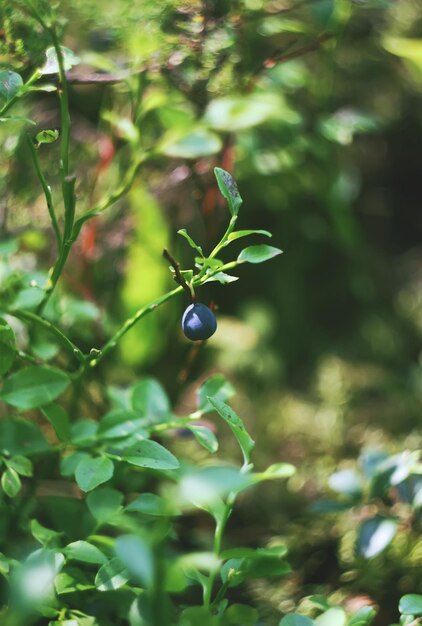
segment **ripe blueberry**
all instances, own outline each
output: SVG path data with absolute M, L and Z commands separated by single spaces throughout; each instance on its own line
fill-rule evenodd
M 195 303 L 188 306 L 185 311 L 182 318 L 182 328 L 184 333 L 187 338 L 193 341 L 201 340 L 205 340 L 212 336 L 215 332 L 217 327 L 217 322 L 214 314 L 209 307 L 201 303 Z

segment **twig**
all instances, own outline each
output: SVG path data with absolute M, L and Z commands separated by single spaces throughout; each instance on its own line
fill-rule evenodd
M 302 56 L 310 52 L 316 51 L 320 48 L 322 44 L 329 40 L 333 38 L 334 35 L 327 33 L 322 33 L 316 40 L 312 41 L 298 49 L 293 51 L 289 53 L 284 53 L 284 51 L 274 54 L 271 58 L 267 59 L 263 62 L 263 67 L 266 68 L 283 63 L 288 61 Z
M 185 290 L 189 297 L 191 301 L 195 301 L 195 296 L 194 292 L 190 286 L 186 282 L 180 271 L 180 265 L 172 256 L 167 249 L 163 249 L 163 256 L 170 264 L 174 270 L 174 280 Z
M 27 140 L 30 150 L 36 172 L 42 186 L 47 205 L 48 210 L 53 228 L 55 232 L 59 252 L 62 245 L 62 239 L 56 216 L 52 198 L 51 190 L 42 172 L 39 161 L 36 149 L 31 138 L 27 134 Z

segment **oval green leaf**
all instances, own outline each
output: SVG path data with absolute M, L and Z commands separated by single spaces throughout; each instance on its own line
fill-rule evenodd
M 99 457 L 95 458 L 89 457 L 82 460 L 78 465 L 76 469 L 75 476 L 76 481 L 79 487 L 85 492 L 91 491 L 101 484 L 109 480 L 113 476 L 114 470 L 114 464 L 108 457 Z
M 407 615 L 422 616 L 422 595 L 416 594 L 407 594 L 400 599 L 399 606 L 400 614 Z
M 11 100 L 16 96 L 20 89 L 23 85 L 23 81 L 20 75 L 12 71 L 4 70 L 0 72 L 0 103 L 5 104 Z
M 48 404 L 63 393 L 70 383 L 68 376 L 63 372 L 52 368 L 39 366 L 32 366 L 23 369 L 9 377 L 4 382 L 3 387 L 0 393 L 0 398 L 7 403 L 19 409 L 26 410 L 39 407 Z
M 282 250 L 268 245 L 263 244 L 259 245 L 250 246 L 241 251 L 238 257 L 237 261 L 240 263 L 247 262 L 255 264 L 261 263 L 271 259 L 278 255 L 282 254 Z
M 140 467 L 157 470 L 173 470 L 179 468 L 179 462 L 176 457 L 161 445 L 154 441 L 148 440 L 143 440 L 126 450 L 123 456 L 123 460 L 133 465 Z
M 238 213 L 241 205 L 243 201 L 239 193 L 235 180 L 231 174 L 222 168 L 217 167 L 213 169 L 220 192 L 227 202 L 232 216 L 236 216 Z
M 16 497 L 20 491 L 21 487 L 21 482 L 18 473 L 12 468 L 8 468 L 3 474 L 1 478 L 1 485 L 3 490 L 5 494 L 11 498 Z

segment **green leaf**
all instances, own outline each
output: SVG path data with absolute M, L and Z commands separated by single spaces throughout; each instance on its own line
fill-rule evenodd
M 0 552 L 0 574 L 3 575 L 7 575 L 9 571 L 10 567 L 9 562 L 5 555 L 4 554 Z
M 397 521 L 391 518 L 385 518 L 381 516 L 376 516 L 366 520 L 361 524 L 358 535 L 357 544 L 357 553 L 367 558 L 373 558 L 383 551 L 389 544 L 392 540 L 397 530 Z
M 114 470 L 114 464 L 108 457 L 89 457 L 82 460 L 78 465 L 75 472 L 75 478 L 78 485 L 85 492 L 91 491 L 101 484 L 109 480 L 113 476 Z
M 62 554 L 53 550 L 42 548 L 30 554 L 21 568 L 19 577 L 15 580 L 14 591 L 17 592 L 20 602 L 27 607 L 31 607 L 31 611 L 36 607 L 42 606 L 43 604 L 49 607 L 55 603 L 54 596 L 54 582 L 57 575 L 63 567 L 65 559 Z
M 331 489 L 341 494 L 351 497 L 356 497 L 360 495 L 362 491 L 362 481 L 357 472 L 351 469 L 345 469 L 334 473 L 330 477 L 328 482 Z
M 130 574 L 145 588 L 152 588 L 154 581 L 154 562 L 153 553 L 151 547 L 146 540 L 138 536 L 126 535 L 118 538 L 116 542 L 116 551 L 119 558 L 122 563 L 127 569 Z
M 288 614 L 279 622 L 279 626 L 314 626 L 314 621 L 308 617 L 299 614 L 293 613 L 295 614 Z
M 281 250 L 277 248 L 263 244 L 259 245 L 250 246 L 242 250 L 238 257 L 237 261 L 240 263 L 247 262 L 255 264 L 264 262 L 275 257 L 276 256 L 282 254 Z
M 241 95 L 237 95 L 218 98 L 211 101 L 208 105 L 205 116 L 205 121 L 214 129 L 234 132 L 256 126 L 271 118 L 283 116 L 287 122 L 296 123 L 300 120 L 297 115 L 289 109 L 281 97 L 273 93 L 255 94 Z
M 63 393 L 70 383 L 68 376 L 62 371 L 43 366 L 32 366 L 21 370 L 11 376 L 4 381 L 3 387 L 0 393 L 0 397 L 7 403 L 19 409 L 26 410 L 39 407 L 48 404 Z
M 2 376 L 9 370 L 13 363 L 16 355 L 16 344 L 15 335 L 11 327 L 4 319 L 0 318 L 0 376 Z
M 98 436 L 104 439 L 117 439 L 129 437 L 131 435 L 135 434 L 139 435 L 139 438 L 145 438 L 148 432 L 141 427 L 145 424 L 145 417 L 140 418 L 138 412 L 122 409 L 118 409 L 112 411 L 104 416 L 99 423 Z
M 152 493 L 143 493 L 134 500 L 126 507 L 126 511 L 133 512 L 138 512 L 146 515 L 159 516 L 170 516 L 175 515 L 175 512 L 171 510 L 168 503 L 164 498 Z
M 222 622 L 222 626 L 254 626 L 257 624 L 259 616 L 258 611 L 254 608 L 250 606 L 242 604 L 231 604 L 223 615 Z
M 204 257 L 202 248 L 197 244 L 195 242 L 190 236 L 187 232 L 186 229 L 181 229 L 177 231 L 177 233 L 186 239 L 191 247 L 197 251 L 202 257 L 203 255 Z
M 12 498 L 17 496 L 21 489 L 21 482 L 18 474 L 13 468 L 8 468 L 3 474 L 1 478 L 1 484 L 2 488 L 6 495 Z
M 220 192 L 227 202 L 232 216 L 236 216 L 238 213 L 241 205 L 243 201 L 238 191 L 235 180 L 231 174 L 222 168 L 217 167 L 213 169 Z
M 36 134 L 35 139 L 38 145 L 43 144 L 50 144 L 56 141 L 59 137 L 59 131 L 54 129 L 46 129 Z
M 67 477 L 74 475 L 77 467 L 83 459 L 89 458 L 89 454 L 86 452 L 75 452 L 67 456 L 61 458 L 60 463 L 60 472 L 62 476 Z
M 238 280 L 239 280 L 239 277 L 230 275 L 224 272 L 219 272 L 208 278 L 206 282 L 218 282 L 221 284 L 229 284 Z
M 95 578 L 95 585 L 99 591 L 112 591 L 118 589 L 127 583 L 129 579 L 129 574 L 127 570 L 120 560 L 120 559 L 116 557 L 103 565 L 99 570 Z
M 33 474 L 33 465 L 31 461 L 25 457 L 20 455 L 18 455 L 11 458 L 5 460 L 7 466 L 15 470 L 19 474 L 26 477 L 31 477 Z
M 20 75 L 12 71 L 8 70 L 0 71 L 0 101 L 3 105 L 7 103 L 15 97 L 23 85 L 23 81 Z
M 140 467 L 158 470 L 171 470 L 179 468 L 179 462 L 176 457 L 161 445 L 154 441 L 148 440 L 142 440 L 124 452 L 123 460 L 133 465 Z
M 247 431 L 240 417 L 230 407 L 217 397 L 212 397 L 208 396 L 208 400 L 218 413 L 226 422 L 229 426 L 238 442 L 243 454 L 246 463 L 250 463 L 252 450 L 253 450 L 255 443 Z
M 55 74 L 59 74 L 59 65 L 55 48 L 51 47 L 45 51 L 46 57 L 46 61 L 44 65 L 40 70 L 42 75 Z M 64 70 L 66 71 L 70 70 L 73 66 L 77 65 L 80 61 L 79 57 L 77 57 L 73 51 L 66 47 L 60 46 L 63 58 Z
M 0 420 L 0 452 L 9 455 L 28 455 L 47 451 L 50 447 L 38 427 L 32 422 L 18 418 L 8 418 L 6 417 Z
M 231 492 L 238 492 L 248 487 L 253 483 L 249 473 L 241 472 L 232 466 L 218 465 L 212 466 L 210 465 L 202 468 L 194 469 L 190 472 L 185 473 L 179 483 L 179 500 L 180 504 L 190 503 L 198 507 L 206 510 L 215 517 L 219 517 L 224 510 L 224 506 L 221 499 Z
M 272 235 L 269 231 L 263 230 L 243 230 L 239 231 L 236 231 L 229 234 L 227 241 L 230 242 L 237 240 L 237 239 L 245 237 L 250 235 L 257 234 L 264 235 L 268 237 L 272 237 Z
M 282 479 L 289 478 L 295 474 L 296 468 L 292 465 L 288 463 L 277 463 L 268 467 L 264 472 L 258 473 L 254 473 L 253 476 L 257 481 L 272 480 Z
M 207 379 L 200 387 L 197 393 L 197 405 L 200 412 L 205 413 L 213 411 L 215 409 L 208 400 L 208 396 L 211 396 L 222 401 L 226 401 L 235 395 L 235 390 L 232 384 L 222 375 L 216 374 Z
M 41 406 L 41 411 L 51 424 L 55 431 L 58 438 L 63 441 L 68 441 L 71 435 L 70 430 L 70 424 L 68 415 L 63 407 L 53 403 L 51 403 L 42 407 Z
M 164 420 L 170 416 L 170 403 L 167 395 L 159 382 L 152 378 L 144 378 L 134 385 L 132 393 L 132 407 L 134 411 L 140 413 L 139 417 L 144 417 L 150 424 L 154 424 Z
M 401 597 L 399 604 L 399 609 L 400 613 L 404 615 L 422 616 L 422 595 L 416 594 L 408 594 Z
M 123 494 L 116 490 L 108 488 L 101 488 L 87 495 L 86 502 L 90 512 L 97 522 L 97 523 L 101 525 L 111 520 L 120 509 L 123 499 Z
M 221 623 L 220 618 L 216 615 L 211 614 L 208 608 L 201 606 L 195 606 L 187 608 L 183 611 L 178 622 L 178 626 L 198 626 L 199 624 L 202 626 L 219 626 Z
M 31 533 L 36 540 L 43 545 L 46 546 L 49 544 L 54 543 L 61 534 L 57 532 L 44 526 L 35 519 L 32 519 L 30 525 Z
M 207 451 L 211 453 L 215 453 L 218 449 L 219 445 L 216 437 L 212 431 L 206 427 L 202 425 L 192 425 L 187 427 L 193 434 L 200 445 L 204 447 Z
M 86 447 L 90 448 L 97 440 L 97 435 L 99 424 L 95 421 L 91 419 L 82 419 L 72 424 L 71 429 L 71 442 L 77 447 Z
M 196 159 L 200 157 L 209 156 L 218 153 L 222 147 L 222 141 L 218 135 L 205 129 L 198 129 L 179 139 L 171 142 L 165 141 L 160 150 L 161 153 L 167 156 L 175 158 Z
M 55 588 L 58 595 L 67 594 L 89 590 L 95 588 L 86 575 L 80 570 L 74 567 L 67 568 L 66 572 L 60 573 L 55 579 Z M 77 626 L 96 626 L 98 622 L 90 622 L 86 623 L 85 620 L 78 620 Z M 59 624 L 62 626 L 63 622 Z M 65 620 L 64 624 L 66 624 Z
M 3 257 L 7 258 L 11 256 L 16 253 L 19 249 L 19 243 L 17 239 L 13 238 L 14 239 L 9 239 L 4 241 L 0 241 L 0 258 Z
M 1 123 L 10 122 L 15 122 L 28 123 L 32 125 L 36 125 L 36 122 L 28 118 L 19 116 L 2 116 L 1 118 L 0 116 L 0 121 Z
M 377 612 L 372 606 L 364 606 L 354 613 L 347 623 L 347 626 L 369 626 L 372 622 Z
M 347 620 L 345 611 L 339 607 L 332 607 L 324 613 L 316 618 L 314 622 L 316 626 L 346 626 L 346 622 Z
M 221 553 L 221 557 L 223 560 L 237 558 L 245 558 L 251 560 L 257 560 L 265 558 L 284 557 L 287 553 L 287 548 L 283 545 L 278 545 L 267 548 L 234 548 L 226 550 Z
M 87 563 L 97 564 L 101 565 L 107 562 L 107 557 L 95 546 L 86 541 L 79 540 L 72 543 L 68 544 L 64 550 L 64 552 L 68 559 L 71 559 Z

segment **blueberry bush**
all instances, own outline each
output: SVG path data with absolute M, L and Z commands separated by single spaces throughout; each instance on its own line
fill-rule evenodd
M 397 96 L 380 99 L 371 72 L 383 54 L 405 65 L 383 66 L 376 79 L 383 87 L 407 66 L 411 91 L 420 88 L 420 56 L 413 21 L 421 18 L 410 0 L 399 18 L 391 1 L 350 2 L 346 0 L 289 3 L 255 0 L 109 3 L 101 21 L 102 2 L 19 0 L 0 7 L 0 159 L 4 172 L 0 184 L 0 623 L 9 626 L 358 626 L 381 624 L 415 626 L 422 621 L 421 542 L 422 470 L 416 420 L 421 408 L 420 375 L 413 348 L 419 336 L 415 284 L 403 283 L 395 306 L 352 209 L 365 173 L 358 171 L 359 153 L 352 154 L 355 138 L 364 137 L 363 163 L 384 152 L 375 142 L 392 118 Z M 367 89 L 360 103 L 348 82 L 332 86 L 349 63 Z M 277 314 L 253 301 L 255 293 L 272 301 Z M 400 380 L 404 363 L 409 363 L 406 385 Z M 404 418 L 400 426 L 386 404 Z M 365 363 L 353 369 L 357 351 Z M 338 305 L 333 333 L 332 301 Z M 336 345 L 341 355 L 326 356 Z

